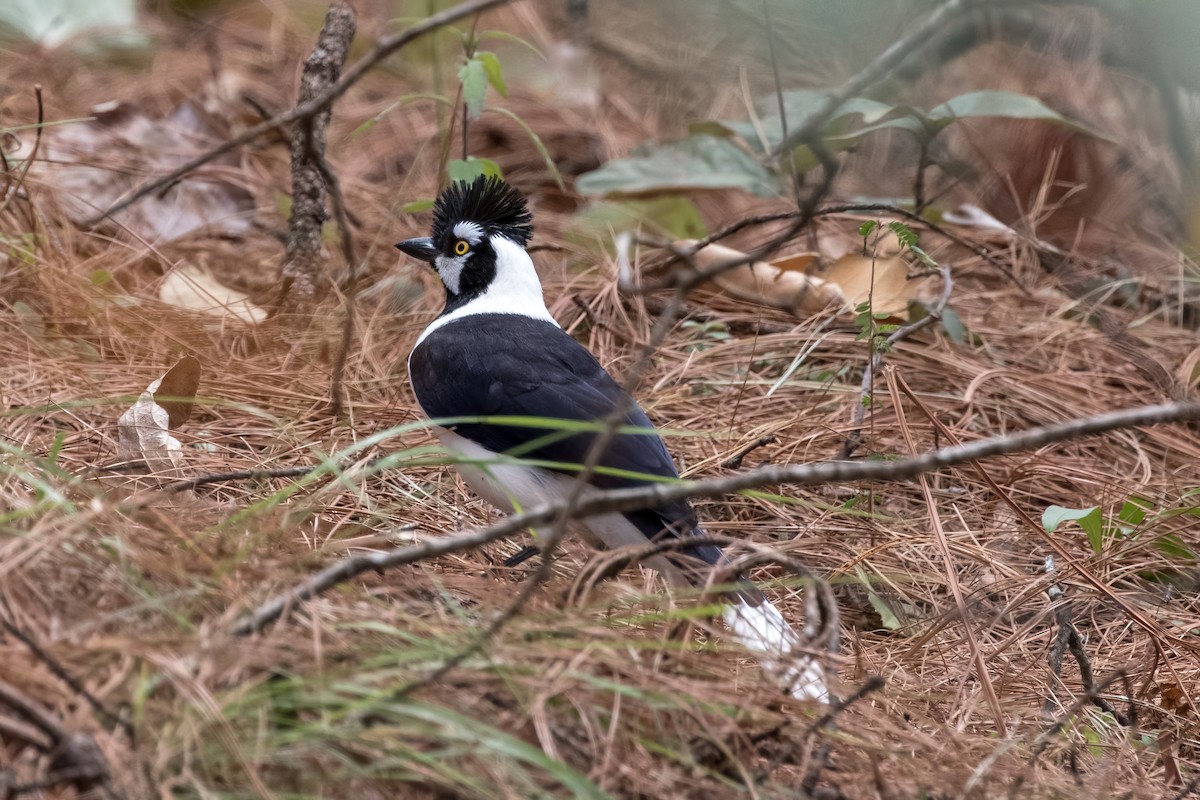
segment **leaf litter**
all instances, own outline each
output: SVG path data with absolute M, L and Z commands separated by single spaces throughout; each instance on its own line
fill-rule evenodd
M 493 516 L 445 467 L 430 465 L 406 379 L 403 358 L 442 300 L 427 276 L 385 253 L 368 256 L 364 282 L 399 273 L 427 289 L 360 318 L 347 370 L 350 416 L 336 423 L 327 417 L 328 343 L 318 337 L 340 319 L 336 303 L 321 307 L 309 341 L 247 337 L 181 306 L 131 302 L 118 281 L 93 284 L 96 269 L 119 277 L 131 244 L 77 231 L 35 185 L 33 197 L 63 251 L 38 238 L 35 266 L 16 259 L 0 276 L 0 405 L 5 409 L 0 506 L 10 510 L 0 528 L 0 586 L 9 612 L 69 671 L 138 721 L 137 747 L 79 709 L 78 699 L 16 640 L 0 639 L 0 674 L 97 738 L 125 795 L 287 793 L 312 796 L 548 796 L 596 787 L 611 796 L 696 797 L 743 795 L 793 797 L 803 785 L 809 712 L 786 701 L 727 641 L 679 635 L 689 598 L 668 599 L 650 575 L 632 569 L 595 588 L 584 606 L 559 601 L 592 554 L 578 541 L 567 545 L 553 581 L 481 658 L 407 704 L 392 693 L 458 649 L 518 588 L 524 573 L 495 566 L 516 543 L 360 579 L 308 604 L 297 618 L 249 641 L 225 633 L 242 612 L 347 553 L 443 535 L 485 523 Z M 1200 547 L 1194 512 L 1200 438 L 1192 427 L 1160 427 L 1074 441 L 987 463 L 987 470 L 1035 520 L 1049 507 L 1097 508 L 1114 521 L 1130 496 L 1151 498 L 1158 513 L 1094 549 L 1084 529 L 1062 524 L 1054 533 L 1077 561 L 1059 575 L 1101 677 L 1132 663 L 1139 728 L 1124 731 L 1100 713 L 1081 707 L 1035 763 L 1032 748 L 1051 722 L 1041 715 L 1047 697 L 1060 715 L 1082 688 L 1077 670 L 1048 670 L 1055 607 L 1045 595 L 1039 539 L 966 468 L 930 477 L 968 613 L 956 610 L 925 499 L 914 485 L 841 485 L 703 500 L 698 511 L 710 530 L 773 546 L 811 565 L 838 586 L 847 654 L 839 672 L 850 687 L 880 673 L 888 686 L 839 715 L 832 765 L 821 781 L 848 796 L 956 796 L 986 761 L 975 797 L 1004 796 L 1019 776 L 1025 797 L 1173 795 L 1170 777 L 1200 771 L 1195 692 L 1200 672 L 1190 640 L 1198 622 L 1194 560 L 1161 542 Z M 1091 325 L 1023 247 L 1001 253 L 1031 296 L 966 249 L 924 241 L 934 259 L 955 264 L 954 307 L 975 337 L 959 345 L 931 328 L 888 353 L 888 363 L 941 420 L 965 441 L 1164 398 L 1122 347 Z M 688 312 L 729 332 L 696 349 L 691 328 L 673 330 L 637 394 L 656 423 L 697 434 L 669 441 L 686 476 L 716 475 L 730 456 L 769 434 L 775 441 L 748 456 L 747 464 L 830 459 L 848 432 L 869 352 L 855 330 L 820 316 L 800 319 L 768 302 L 716 293 Z M 195 396 L 156 374 L 185 351 L 204 361 L 207 402 L 196 405 L 190 427 L 208 446 L 183 450 L 189 475 L 395 454 L 401 463 L 358 480 L 306 484 L 271 476 L 201 487 L 194 511 L 123 507 L 130 476 L 94 472 L 121 452 L 112 399 L 149 383 L 139 400 L 159 463 L 177 469 L 170 396 Z M 431 196 L 437 176 L 421 143 L 437 134 L 431 113 L 401 108 L 355 139 L 348 134 L 391 104 L 395 77 L 373 76 L 337 104 L 330 157 L 363 227 L 391 241 L 421 232 L 429 220 L 395 213 L 399 161 L 413 168 L 411 197 Z M 605 257 L 572 241 L 574 203 L 531 179 L 534 171 L 505 173 L 533 195 L 540 241 L 568 249 L 535 254 L 553 314 L 619 375 L 652 324 L 639 299 L 620 295 Z M 539 115 L 542 138 L 596 128 L 612 153 L 667 132 L 609 109 L 601 120 L 564 104 L 551 112 L 519 97 L 520 75 L 506 74 L 514 110 Z M 916 410 L 880 391 L 871 405 L 867 458 L 905 455 L 904 425 L 923 448 L 945 444 Z M 1112 309 L 1151 358 L 1176 371 L 1195 363 L 1195 333 L 1134 309 Z M 111 94 L 171 108 L 177 72 L 134 77 L 106 72 Z M 264 148 L 225 166 L 235 184 L 286 190 L 286 165 Z M 248 266 L 279 260 L 279 242 L 249 230 L 231 244 L 195 227 L 190 234 L 212 249 L 231 247 Z M 968 624 L 1002 703 L 1011 738 L 999 742 L 975 673 Z M 1144 633 L 1078 573 L 1087 571 L 1161 624 L 1168 636 Z M 262 58 L 261 42 L 234 16 L 221 54 L 231 65 Z M 697 204 L 717 224 L 761 210 L 711 196 Z M 54 89 L 60 106 L 84 115 L 93 102 L 86 85 Z M 789 616 L 802 619 L 805 601 L 796 587 L 767 587 Z M 261 90 L 281 108 L 292 91 L 285 74 L 267 75 Z M 296 64 L 309 41 L 285 28 L 278 43 Z M 94 361 L 48 342 L 86 342 Z M 0 230 L 22 230 L 14 202 Z M 38 771 L 25 761 L 13 767 L 31 781 Z M 859 219 L 835 220 L 852 239 Z M 152 237 L 172 228 L 139 221 Z M 504 152 L 472 150 L 501 164 Z M 178 58 L 201 58 L 197 43 Z

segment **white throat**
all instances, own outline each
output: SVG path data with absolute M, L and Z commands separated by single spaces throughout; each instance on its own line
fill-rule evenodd
M 484 292 L 453 311 L 437 318 L 422 332 L 416 343 L 417 346 L 432 332 L 445 325 L 467 316 L 477 314 L 517 314 L 558 324 L 550 314 L 545 306 L 541 284 L 532 261 L 522 246 L 503 236 L 495 235 L 489 239 L 496 256 L 495 278 Z

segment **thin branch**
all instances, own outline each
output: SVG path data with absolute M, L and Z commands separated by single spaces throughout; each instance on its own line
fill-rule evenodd
M 1058 630 L 1048 658 L 1055 681 L 1060 679 L 1065 652 L 1069 649 L 1079 668 L 1081 683 L 1085 693 L 1092 693 L 1095 685 L 1094 672 L 1091 660 L 1084 646 L 1082 638 L 1073 620 L 1073 605 L 1056 582 L 1047 588 L 1047 594 L 1051 601 L 1058 602 L 1054 615 Z M 1096 696 L 1093 701 L 1097 707 L 1111 715 L 1122 727 L 1131 727 L 1136 724 L 1136 707 L 1132 702 L 1132 693 L 1130 693 L 1130 714 L 1124 714 L 1102 697 Z M 1046 556 L 1044 569 L 1048 575 L 1053 576 L 1055 571 L 1053 556 Z M 1053 711 L 1054 699 L 1052 695 L 1045 702 L 1044 713 L 1049 714 Z
M 79 696 L 83 697 L 94 710 L 112 724 L 116 725 L 123 730 L 131 743 L 136 743 L 134 727 L 131 723 L 111 711 L 56 660 L 52 657 L 31 637 L 7 619 L 0 617 L 0 624 L 13 636 L 22 642 L 42 664 Z
M 1095 695 L 1105 690 L 1114 682 L 1126 674 L 1126 669 L 1118 669 L 1097 686 L 1093 692 L 1082 695 L 1049 727 L 1040 734 L 1033 742 L 1034 752 L 1029 761 L 1029 765 L 1043 752 L 1049 741 L 1063 729 L 1069 720 L 1086 705 L 1094 700 Z M 1003 742 L 975 767 L 958 797 L 968 797 L 999 760 L 1005 754 L 1021 743 L 1021 739 L 1010 739 Z M 1023 780 L 1023 774 L 1018 776 L 1014 784 L 1015 790 Z
M 834 698 L 828 710 L 814 721 L 798 741 L 807 741 L 815 732 L 836 727 L 837 716 L 862 699 L 883 689 L 887 683 L 881 676 L 871 675 L 857 690 L 844 700 Z M 806 796 L 815 796 L 816 785 L 823 771 L 828 765 L 832 747 L 831 742 L 822 742 L 816 749 L 801 784 Z M 774 760 L 776 764 L 782 761 L 781 757 Z
M 345 366 L 352 341 L 355 316 L 355 301 L 358 279 L 358 262 L 354 249 L 350 221 L 340 183 L 321 152 L 316 151 L 312 160 L 321 175 L 330 196 L 339 230 L 342 253 L 348 271 L 344 294 L 345 314 L 340 344 L 334 360 L 331 382 L 331 415 L 336 418 L 341 415 L 343 404 L 342 386 Z
M 883 79 L 911 54 L 937 40 L 938 34 L 958 16 L 972 9 L 980 0 L 946 0 L 924 18 L 921 24 L 896 41 L 865 67 L 834 90 L 828 93 L 822 103 L 790 134 L 786 136 L 773 154 L 776 158 L 802 144 L 809 144 L 821 134 L 832 115 L 846 100 Z
M 0 204 L 0 216 L 4 212 L 11 201 L 16 195 L 21 187 L 25 186 L 25 179 L 37 155 L 43 137 L 44 115 L 43 90 L 41 85 L 35 85 L 34 89 L 37 109 L 37 123 L 35 129 L 35 139 L 29 155 L 25 160 L 21 168 L 20 176 L 15 180 L 16 186 L 10 194 L 7 190 L 8 184 Z M 6 181 L 8 178 L 8 172 L 6 168 Z M 28 197 L 28 188 L 25 193 Z
M 747 228 L 780 221 L 800 220 L 782 235 L 763 248 L 744 258 L 721 263 L 706 270 L 695 270 L 688 275 L 687 284 L 690 288 L 710 280 L 725 272 L 764 257 L 789 239 L 807 223 L 806 212 L 802 209 L 754 215 L 738 220 L 697 241 L 688 248 L 673 248 L 670 243 L 660 242 L 654 243 L 672 253 L 658 268 L 666 268 L 682 258 L 688 258 L 706 246 L 726 238 Z M 919 225 L 969 250 L 1006 276 L 1025 296 L 1032 296 L 1031 292 L 1020 284 L 1009 266 L 992 254 L 987 247 L 976 244 L 909 210 L 891 204 L 873 203 L 847 203 L 827 206 L 811 211 L 811 219 L 843 214 L 864 213 L 882 213 L 902 218 L 911 223 Z M 643 294 L 668 288 L 679 281 L 673 276 L 665 281 L 647 282 L 635 289 Z
M 1168 634 L 1155 620 L 1133 605 L 1125 598 L 1081 565 L 1061 542 L 1060 538 L 1050 534 L 992 478 L 988 471 L 977 464 L 973 464 L 976 473 L 1013 512 L 1033 535 L 1041 539 L 1056 555 L 1065 564 L 1071 565 L 1079 575 L 1101 595 L 1107 598 L 1140 626 L 1157 638 L 1167 639 L 1192 652 L 1200 652 L 1200 647 L 1190 640 Z M 963 447 L 956 436 L 908 386 L 901 376 L 897 376 L 897 383 L 906 396 L 916 404 L 944 438 L 954 444 L 947 450 L 957 450 Z M 1200 409 L 1200 403 L 1193 402 L 1144 407 L 1140 411 L 1148 411 L 1152 408 L 1171 409 L 1184 412 L 1184 416 L 1175 421 L 1191 421 L 1189 409 L 1195 410 Z M 1138 409 L 1090 417 L 1095 422 L 1102 418 L 1135 413 Z
M 745 458 L 751 453 L 756 450 L 774 443 L 777 441 L 777 437 L 772 434 L 762 436 L 747 445 L 743 447 L 731 456 L 721 462 L 720 466 L 729 469 L 740 469 Z
M 1088 417 L 945 448 L 897 461 L 837 461 L 798 465 L 773 465 L 718 478 L 598 492 L 580 500 L 576 512 L 577 517 L 641 509 L 687 498 L 714 496 L 779 484 L 812 485 L 854 481 L 901 481 L 946 467 L 1040 448 L 1045 445 L 1126 428 L 1200 420 L 1200 401 L 1140 407 Z M 468 533 L 408 547 L 355 556 L 336 563 L 272 599 L 235 625 L 235 635 L 253 634 L 281 617 L 287 610 L 361 574 L 477 548 L 484 544 L 512 536 L 526 528 L 539 525 L 555 518 L 565 505 L 557 502 L 504 518 L 489 526 Z M 1173 636 L 1178 645 L 1193 651 L 1199 645 Z
M 1055 723 L 1042 732 L 1033 743 L 1033 751 L 1028 761 L 1027 768 L 1031 768 L 1048 746 L 1053 738 L 1064 729 L 1070 720 L 1086 705 L 1100 700 L 1100 694 L 1116 681 L 1121 680 L 1128 686 L 1129 667 L 1124 667 L 1116 670 L 1100 683 L 1094 686 L 1078 698 Z M 1015 777 L 1009 791 L 1009 796 L 1014 797 L 1018 795 L 1026 777 L 1027 771 L 1023 771 Z
M 312 100 L 252 127 L 183 164 L 174 170 L 137 187 L 104 211 L 84 221 L 83 226 L 92 226 L 115 214 L 220 156 L 256 139 L 264 134 L 319 113 L 344 94 L 371 69 L 417 38 L 466 16 L 506 4 L 512 0 L 470 0 L 431 16 L 399 33 L 381 39 L 369 53 L 344 72 L 338 81 Z
M 68 740 L 69 736 L 50 713 L 15 687 L 0 680 L 0 703 L 9 707 L 28 723 L 37 728 L 51 740 L 52 747 L 58 747 Z
M 197 488 L 208 484 L 248 480 L 261 480 L 271 478 L 298 477 L 306 475 L 321 469 L 324 465 L 305 465 L 299 466 L 271 469 L 257 469 L 208 474 L 173 482 L 161 487 L 159 491 L 173 493 Z

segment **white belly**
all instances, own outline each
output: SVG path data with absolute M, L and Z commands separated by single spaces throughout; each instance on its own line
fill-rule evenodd
M 454 465 L 471 489 L 494 506 L 507 513 L 529 510 L 537 506 L 563 500 L 568 497 L 574 484 L 572 477 L 525 465 L 498 462 L 497 454 L 447 429 L 435 426 L 434 431 L 441 443 L 461 460 Z M 640 530 L 619 513 L 606 513 L 580 520 L 580 525 L 591 545 L 610 549 L 647 544 L 647 539 Z M 645 561 L 673 584 L 684 585 L 686 581 L 678 569 L 663 557 L 659 556 Z M 585 494 L 596 491 L 587 486 Z

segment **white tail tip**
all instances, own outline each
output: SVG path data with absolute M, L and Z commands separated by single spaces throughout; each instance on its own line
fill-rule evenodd
M 795 698 L 805 700 L 817 700 L 828 703 L 830 698 L 822 666 L 813 656 L 793 652 L 801 645 L 801 640 L 776 608 L 768 600 L 755 607 L 742 601 L 727 608 L 723 615 L 726 624 L 734 636 L 748 649 L 760 655 L 760 663 L 765 670 L 778 677 L 786 690 Z

